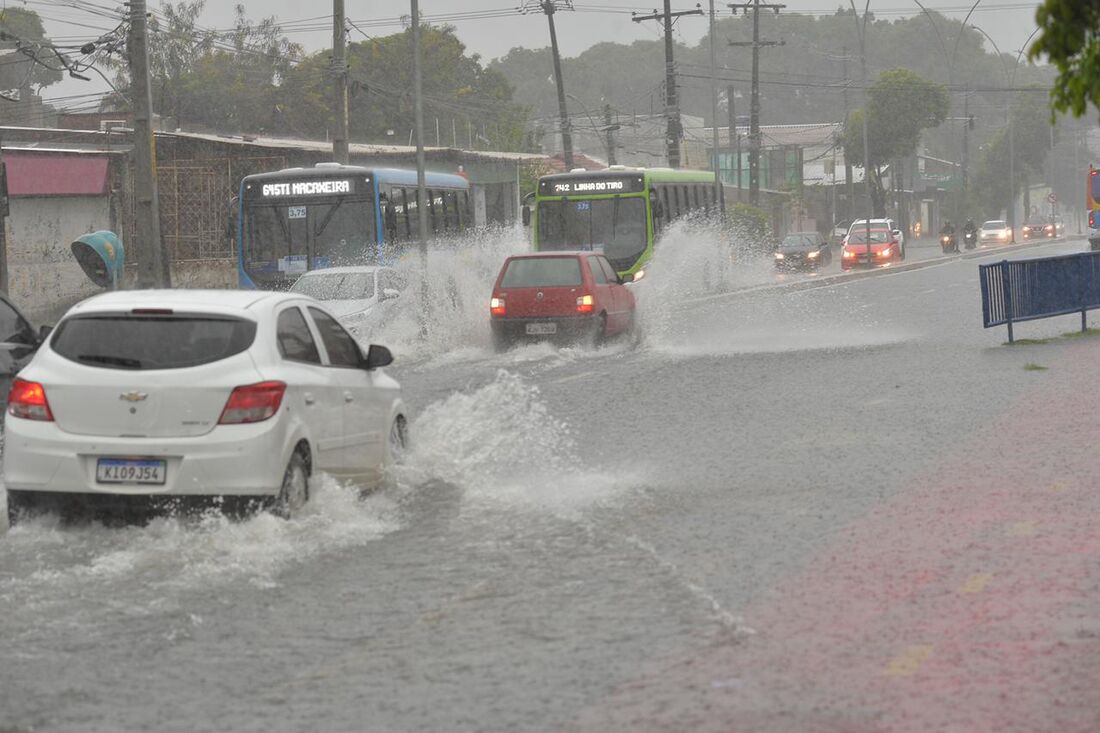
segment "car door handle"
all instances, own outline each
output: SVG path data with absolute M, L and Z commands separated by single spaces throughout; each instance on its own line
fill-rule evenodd
M 306 405 L 309 406 L 313 405 L 315 402 L 313 395 L 309 393 L 304 393 L 304 400 Z
M 344 394 L 344 398 L 346 403 L 349 403 L 354 401 L 354 395 L 350 392 L 345 392 Z

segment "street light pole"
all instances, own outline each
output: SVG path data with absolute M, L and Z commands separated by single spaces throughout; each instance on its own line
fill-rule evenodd
M 413 47 L 414 111 L 416 143 L 417 191 L 417 213 L 419 240 L 418 247 L 421 270 L 420 295 L 421 304 L 419 316 L 420 335 L 424 339 L 428 333 L 430 315 L 428 269 L 428 206 L 426 186 L 422 93 L 422 62 L 421 57 L 419 4 L 417 0 L 411 0 L 412 43 Z
M 1016 243 L 1015 237 L 1016 225 L 1016 190 L 1015 167 L 1014 134 L 1014 122 L 1009 111 L 1009 149 L 1010 169 L 1009 180 L 1010 192 L 1009 223 L 1011 231 L 1011 243 Z M 1040 30 L 1036 27 L 1025 42 L 1022 48 L 1018 50 L 1009 84 L 1009 88 L 1006 92 L 1006 110 L 1010 110 L 1009 95 L 1013 86 L 1020 59 L 1035 34 Z
M 864 104 L 862 119 L 863 154 L 864 160 L 864 181 L 867 204 L 867 214 L 865 220 L 865 245 L 869 264 L 871 260 L 871 238 L 870 234 L 871 226 L 870 222 L 873 215 L 873 201 L 871 196 L 868 127 L 869 105 L 867 81 L 866 46 L 866 26 L 870 0 L 866 0 L 863 16 L 862 26 L 853 0 L 849 0 L 857 27 L 857 34 L 860 46 L 861 77 L 862 81 Z

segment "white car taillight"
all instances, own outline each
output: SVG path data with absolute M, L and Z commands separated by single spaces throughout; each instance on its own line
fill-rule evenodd
M 286 390 L 287 384 L 277 381 L 268 381 L 251 385 L 239 386 L 233 390 L 224 408 L 219 421 L 221 425 L 254 423 L 265 421 L 277 413 Z
M 8 413 L 12 416 L 23 419 L 53 422 L 53 417 L 48 402 L 43 385 L 17 378 L 13 382 L 8 397 Z

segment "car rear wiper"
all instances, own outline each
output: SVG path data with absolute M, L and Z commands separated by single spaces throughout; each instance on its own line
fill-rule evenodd
M 142 362 L 136 359 L 106 355 L 78 355 L 77 360 L 84 362 L 111 365 L 125 368 L 142 369 Z

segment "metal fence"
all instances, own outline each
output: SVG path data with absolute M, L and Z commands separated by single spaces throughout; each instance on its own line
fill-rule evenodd
M 161 228 L 165 249 L 172 262 L 199 261 L 234 257 L 233 229 L 235 225 L 233 205 L 241 179 L 246 175 L 285 168 L 288 160 L 282 156 L 214 159 L 181 159 L 164 161 L 158 168 L 158 188 Z M 131 177 L 129 190 L 125 191 L 123 202 L 124 220 L 123 229 L 124 241 L 131 241 L 134 235 L 133 222 L 133 194 Z M 136 256 L 137 248 L 127 248 L 128 260 Z
M 1076 313 L 1081 313 L 1082 331 L 1087 328 L 1087 310 L 1100 308 L 1100 252 L 1086 252 L 1062 256 L 1002 262 L 979 266 L 984 328 L 1007 325 L 1009 342 L 1013 343 L 1013 323 Z

